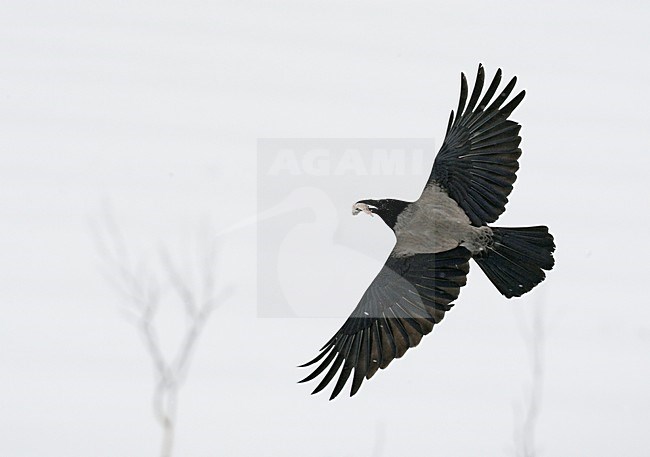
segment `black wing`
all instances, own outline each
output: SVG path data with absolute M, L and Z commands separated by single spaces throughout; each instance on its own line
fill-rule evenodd
M 309 366 L 324 359 L 312 373 L 300 382 L 310 381 L 329 368 L 325 376 L 312 393 L 320 392 L 336 375 L 339 369 L 343 367 L 329 400 L 337 396 L 354 370 L 350 396 L 357 392 L 364 378 L 369 379 L 381 368 L 386 368 L 393 359 L 401 357 L 408 348 L 416 346 L 424 335 L 429 333 L 435 324 L 439 323 L 453 304 L 466 280 L 471 253 L 462 246 L 449 251 L 433 254 L 417 254 L 406 257 L 389 257 L 382 269 L 366 291 L 354 311 L 334 337 L 321 348 L 321 354 L 303 366 Z
M 456 201 L 469 217 L 473 225 L 481 226 L 489 222 L 494 222 L 504 210 L 519 167 L 518 160 L 521 154 L 519 133 L 521 126 L 508 118 L 524 97 L 526 91 L 522 91 L 504 106 L 502 106 L 514 88 L 517 77 L 512 78 L 497 98 L 490 104 L 501 80 L 502 71 L 498 70 L 492 82 L 479 103 L 484 81 L 484 66 L 479 65 L 476 82 L 468 103 L 466 107 L 468 88 L 465 76 L 461 73 L 461 92 L 456 118 L 452 110 L 443 144 L 435 160 L 427 186 L 437 184 L 447 191 L 450 197 Z

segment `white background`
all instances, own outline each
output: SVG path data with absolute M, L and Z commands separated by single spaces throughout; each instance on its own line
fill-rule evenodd
M 452 313 L 422 344 L 364 385 L 358 396 L 328 402 L 326 395 L 308 396 L 313 387 L 294 383 L 306 373 L 294 367 L 312 356 L 340 325 L 341 319 L 257 318 L 255 224 L 222 236 L 219 281 L 234 291 L 214 314 L 199 345 L 180 402 L 177 456 L 513 455 L 515 412 L 530 382 L 530 362 L 518 323 L 536 306 L 544 309 L 547 337 L 537 442 L 544 455 L 645 456 L 650 455 L 650 303 L 647 282 L 650 143 L 648 36 L 649 7 L 643 2 L 337 2 L 101 1 L 4 1 L 0 11 L 0 456 L 152 456 L 158 453 L 159 431 L 151 413 L 152 369 L 136 332 L 118 311 L 121 300 L 99 274 L 100 262 L 88 226 L 108 198 L 135 252 L 146 252 L 159 241 L 181 248 L 199 220 L 210 218 L 217 232 L 256 214 L 256 139 L 262 137 L 425 137 L 442 138 L 450 109 L 457 105 L 460 70 L 472 80 L 479 61 L 490 75 L 500 66 L 506 77 L 517 74 L 528 95 L 514 116 L 523 126 L 521 171 L 501 225 L 548 224 L 557 239 L 556 265 L 545 283 L 520 300 L 505 300 L 475 267 Z M 334 241 L 315 238 L 306 258 L 300 249 L 285 251 L 318 274 L 347 267 L 354 290 L 322 289 L 338 305 L 351 310 L 380 262 L 355 262 L 327 255 Z M 392 242 L 386 228 L 369 218 L 351 217 L 338 222 L 356 227 L 349 235 L 371 240 L 387 253 Z M 361 189 L 336 207 L 376 195 Z M 413 182 L 398 197 L 416 196 L 423 182 Z

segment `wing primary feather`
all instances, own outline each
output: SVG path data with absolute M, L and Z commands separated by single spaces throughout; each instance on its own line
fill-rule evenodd
M 338 353 L 338 355 L 327 373 L 316 388 L 312 391 L 312 395 L 317 393 L 321 391 L 333 378 L 340 367 L 344 360 L 344 351 L 348 338 L 347 334 L 343 339 L 340 347 L 332 353 Z
M 479 64 L 476 81 L 466 111 L 466 115 L 472 112 L 475 106 L 482 91 L 484 82 L 484 69 L 482 65 L 483 64 Z
M 515 75 L 499 95 L 485 111 L 482 110 L 489 103 L 497 88 L 492 81 L 492 84 L 481 101 L 479 107 L 479 111 L 483 112 L 483 116 L 473 116 L 472 120 L 467 123 L 467 127 L 473 132 L 478 131 L 481 127 L 485 125 L 496 116 L 498 121 L 500 119 L 504 120 L 508 116 L 503 114 L 499 109 L 517 83 L 517 78 Z M 495 81 L 497 79 L 495 75 Z M 499 81 L 501 78 L 499 75 Z
M 330 345 L 328 349 L 327 346 L 323 347 L 320 351 L 321 351 L 315 358 L 297 367 L 301 368 L 307 367 L 317 362 L 318 361 L 328 353 L 333 346 L 334 345 Z
M 487 108 L 482 116 L 480 116 L 468 123 L 468 128 L 474 132 L 482 132 L 494 127 L 494 125 L 503 123 L 509 115 L 523 99 L 525 92 L 519 94 L 502 109 L 498 109 L 508 97 L 517 81 L 517 77 L 515 75 L 494 102 Z M 491 125 L 487 123 L 495 118 Z
M 330 351 L 326 351 L 325 353 L 329 353 L 328 357 L 309 375 L 303 379 L 298 382 L 302 383 L 310 381 L 315 378 L 327 368 L 331 363 L 334 358 L 337 354 L 336 350 L 332 348 Z
M 339 336 L 338 331 L 330 340 L 321 347 L 321 351 L 334 344 Z
M 525 90 L 523 90 L 518 94 L 509 102 L 505 106 L 501 108 L 500 112 L 503 117 L 507 117 L 514 111 L 524 98 L 526 94 Z
M 457 116 L 454 123 L 454 127 L 458 124 L 462 117 L 464 111 L 468 93 L 468 88 L 467 81 L 465 75 L 461 71 L 461 89 L 458 107 L 457 112 Z
M 505 101 L 512 91 L 517 81 L 517 77 L 515 75 L 509 82 L 503 90 L 486 111 L 486 112 L 490 112 L 494 110 L 498 110 Z
M 382 359 L 382 348 L 381 337 L 379 333 L 379 321 L 375 320 L 370 329 L 371 331 L 371 340 L 370 363 L 367 374 L 366 375 L 366 379 L 369 379 L 379 370 Z
M 485 131 L 477 131 L 470 134 L 470 142 L 476 144 L 480 144 L 487 139 L 502 135 L 506 135 L 512 138 L 517 136 L 521 128 L 519 124 L 513 121 L 503 121 L 499 126 Z M 501 110 L 503 113 L 505 108 L 509 108 L 512 103 L 512 101 Z M 466 155 L 460 155 L 459 158 L 464 158 Z M 520 97 L 518 96 L 514 98 Z
M 452 127 L 454 119 L 454 111 L 452 110 L 450 114 L 450 115 L 446 132 L 448 135 Z
M 385 369 L 394 358 L 397 352 L 397 348 L 389 322 L 387 317 L 385 315 L 381 317 L 379 332 L 381 340 L 382 354 L 382 358 L 380 362 L 380 368 Z
M 388 312 L 389 311 L 393 316 L 389 321 L 395 342 L 397 351 L 395 357 L 400 359 L 404 354 L 410 345 L 407 331 L 403 326 L 399 319 L 392 308 L 389 308 Z
M 356 362 L 356 357 L 354 356 L 358 354 L 359 343 L 360 339 L 360 334 L 355 334 L 347 344 L 347 347 L 345 351 L 345 361 L 343 368 L 331 395 L 330 400 L 334 399 L 340 393 L 349 377 Z
M 350 395 L 351 396 L 355 395 L 359 389 L 368 371 L 370 364 L 371 342 L 370 334 L 371 330 L 369 327 L 363 330 L 361 338 L 360 350 L 354 372 L 354 375 Z
M 482 111 L 487 105 L 496 91 L 501 80 L 502 73 L 501 69 L 498 69 L 489 87 L 481 101 L 478 106 L 478 111 Z

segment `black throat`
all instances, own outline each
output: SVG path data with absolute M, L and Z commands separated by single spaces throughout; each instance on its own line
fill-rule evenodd
M 409 202 L 391 199 L 384 199 L 382 200 L 365 200 L 361 202 L 377 207 L 373 211 L 373 213 L 379 215 L 386 224 L 393 230 L 398 217 L 410 204 Z

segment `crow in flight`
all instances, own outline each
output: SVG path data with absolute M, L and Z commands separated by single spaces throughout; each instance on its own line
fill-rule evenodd
M 421 196 L 414 203 L 392 199 L 362 200 L 353 205 L 353 215 L 362 212 L 378 216 L 395 232 L 396 244 L 378 275 L 369 286 L 352 314 L 338 331 L 322 348 L 318 356 L 302 366 L 320 363 L 312 373 L 300 382 L 310 381 L 326 370 L 325 376 L 312 393 L 320 392 L 341 371 L 330 398 L 336 398 L 352 374 L 351 396 L 357 392 L 364 379 L 370 379 L 380 368 L 385 369 L 393 359 L 402 357 L 408 348 L 413 347 L 441 321 L 466 283 L 470 258 L 474 260 L 500 292 L 507 298 L 522 296 L 546 278 L 544 271 L 553 268 L 554 241 L 546 226 L 511 228 L 489 227 L 504 212 L 519 166 L 520 124 L 508 118 L 525 96 L 524 90 L 504 104 L 515 86 L 515 76 L 492 102 L 501 80 L 500 68 L 482 98 L 485 77 L 483 66 L 479 65 L 476 82 L 467 103 L 468 85 L 462 72 L 460 99 L 456 114 L 451 112 L 445 138 Z

